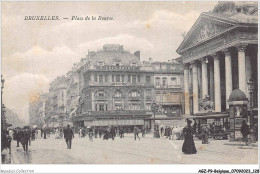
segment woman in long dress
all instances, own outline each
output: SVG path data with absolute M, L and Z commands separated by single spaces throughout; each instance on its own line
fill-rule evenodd
M 195 132 L 192 126 L 191 127 L 192 120 L 191 122 L 188 118 L 187 120 L 187 125 L 183 130 L 184 142 L 182 148 L 182 152 L 186 154 L 195 154 L 197 151 L 194 143 L 193 136 L 193 135 Z

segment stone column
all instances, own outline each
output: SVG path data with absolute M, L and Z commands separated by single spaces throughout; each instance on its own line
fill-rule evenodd
M 214 101 L 214 71 L 213 64 L 209 64 L 209 78 L 210 76 L 209 80 L 210 86 L 210 91 L 209 89 L 210 93 L 209 92 L 210 95 L 210 100 L 213 101 Z
M 227 49 L 223 50 L 223 51 L 225 55 L 225 74 L 226 90 L 226 101 L 228 101 L 228 100 L 233 88 L 232 81 L 232 70 L 231 55 L 229 50 Z M 227 102 L 226 105 L 226 109 L 229 109 L 229 106 Z
M 192 78 L 193 82 L 193 112 L 196 113 L 198 112 L 198 70 L 197 63 L 194 61 L 192 64 L 192 68 L 193 80 Z
M 221 112 L 221 94 L 220 73 L 219 56 L 216 54 L 212 55 L 212 56 L 214 59 L 214 85 L 215 93 L 214 91 L 215 101 L 215 111 L 217 112 Z
M 238 73 L 239 85 L 239 89 L 245 93 L 246 95 L 246 84 L 247 86 L 246 77 L 245 60 L 245 51 L 246 45 L 239 45 L 238 47 L 237 45 L 238 55 Z
M 207 57 L 205 60 L 205 58 L 201 60 L 202 66 L 202 99 L 206 98 L 204 97 L 208 95 L 208 80 L 207 65 Z
M 184 111 L 185 115 L 190 115 L 190 111 L 189 98 L 189 67 L 186 63 L 186 65 L 184 65 L 184 103 L 185 107 L 184 105 L 185 113 Z
M 251 59 L 251 55 L 249 56 L 250 55 L 246 55 L 245 59 L 246 65 L 245 64 L 246 68 L 246 82 L 249 82 L 250 79 L 252 79 L 252 70 Z M 246 93 L 245 93 L 248 99 L 250 98 L 249 91 L 249 87 L 250 86 L 246 85 Z M 253 72 L 256 73 L 258 72 Z

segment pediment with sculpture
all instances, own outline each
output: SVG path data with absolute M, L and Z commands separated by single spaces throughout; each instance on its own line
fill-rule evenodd
M 213 38 L 223 33 L 236 27 L 236 25 L 231 23 L 223 22 L 219 20 L 211 19 L 210 17 L 206 17 L 202 16 L 204 17 L 200 17 L 191 29 L 189 33 L 185 37 L 181 45 L 178 49 L 179 51 L 184 50 L 191 47 L 206 41 L 207 40 L 211 38 Z

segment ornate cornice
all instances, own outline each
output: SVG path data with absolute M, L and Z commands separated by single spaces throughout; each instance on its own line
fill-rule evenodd
M 219 60 L 219 55 L 216 53 L 211 54 L 212 58 L 213 56 L 214 61 Z
M 247 44 L 240 44 L 236 46 L 236 47 L 239 53 L 240 52 L 244 52 L 246 50 Z
M 208 62 L 208 58 L 206 57 L 202 57 L 204 58 L 200 58 L 199 61 L 202 63 L 207 63 Z
M 222 50 L 222 51 L 225 55 L 226 56 L 230 56 L 230 54 L 231 54 L 229 49 L 227 48 L 225 49 Z

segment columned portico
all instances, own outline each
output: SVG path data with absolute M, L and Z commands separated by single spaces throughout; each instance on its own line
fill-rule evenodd
M 195 62 L 192 62 L 192 66 L 193 82 L 192 80 L 193 88 L 193 112 L 196 113 L 198 112 L 198 69 L 197 62 L 193 61 Z
M 217 112 L 221 112 L 221 90 L 220 86 L 221 88 L 220 79 L 220 72 L 219 59 L 219 55 L 217 54 L 213 54 L 212 56 L 214 59 L 214 90 L 215 88 L 214 92 L 215 106 L 215 111 Z
M 190 113 L 189 94 L 189 67 L 190 66 L 186 65 L 184 67 L 184 95 L 185 111 L 185 115 L 189 115 Z
M 251 14 L 247 12 L 252 10 L 252 6 L 245 11 L 230 9 L 223 7 L 224 9 L 220 10 L 218 9 L 214 12 L 202 13 L 192 28 L 184 38 L 176 52 L 180 55 L 184 65 L 192 64 L 189 71 L 185 69 L 184 72 L 184 82 L 185 105 L 186 115 L 190 112 L 196 115 L 207 112 L 226 112 L 229 110 L 228 99 L 234 88 L 238 88 L 246 94 L 247 98 L 250 98 L 249 89 L 250 88 L 251 97 L 258 103 L 256 99 L 258 95 L 257 90 L 253 91 L 255 87 L 249 87 L 247 83 L 250 79 L 258 86 L 257 74 L 258 69 L 257 64 L 258 29 L 258 25 L 257 14 L 253 10 Z M 226 10 L 231 12 L 222 16 L 222 12 L 226 11 Z M 188 93 L 190 94 L 190 98 L 188 97 Z M 218 8 L 223 8 L 219 6 Z
M 201 58 L 202 70 L 202 97 L 204 100 L 205 96 L 208 96 L 208 80 L 207 65 L 207 58 L 203 58 L 202 60 Z
M 225 55 L 225 78 L 226 82 L 225 80 L 226 84 L 226 96 L 230 96 L 230 95 L 232 91 L 232 70 L 231 55 L 230 51 L 228 49 L 224 49 L 223 51 Z M 226 108 L 228 109 L 229 107 L 228 103 L 226 103 Z M 228 97 L 226 97 L 226 100 L 228 100 Z
M 244 68 L 246 68 L 245 64 L 246 66 L 245 55 L 245 51 L 246 45 L 239 45 L 238 47 L 237 45 L 238 55 L 238 68 L 239 84 L 239 89 L 245 93 L 246 93 L 246 84 L 247 86 L 246 77 L 246 69 Z

